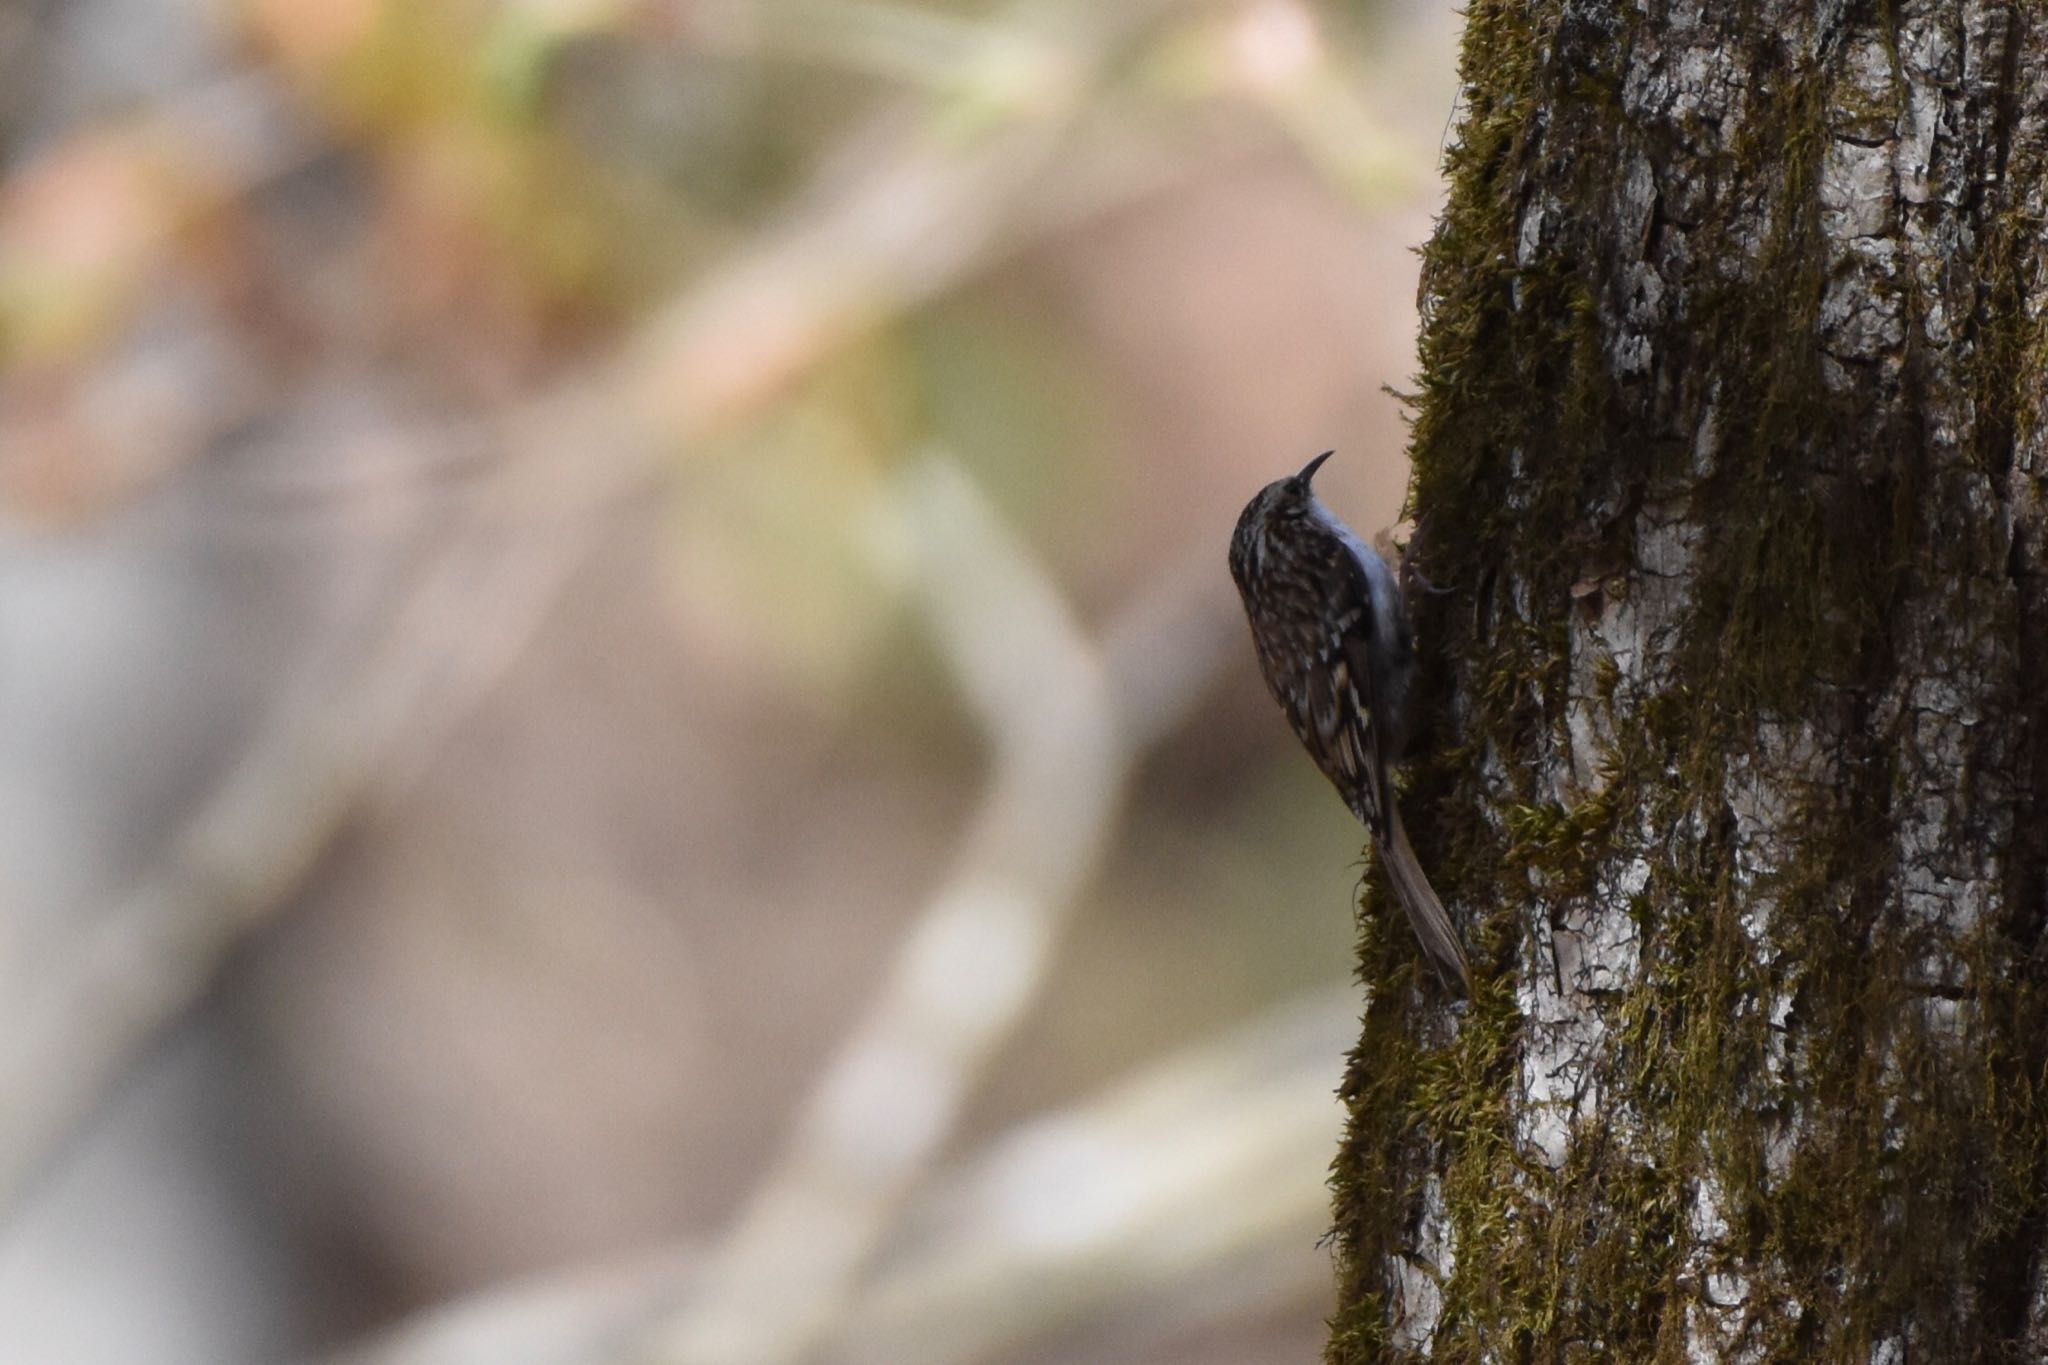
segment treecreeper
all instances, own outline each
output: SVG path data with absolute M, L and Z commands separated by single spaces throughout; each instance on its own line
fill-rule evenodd
M 1372 836 L 1378 856 L 1427 960 L 1448 988 L 1462 997 L 1471 994 L 1470 968 L 1456 931 L 1413 851 L 1401 820 L 1388 772 L 1401 758 L 1416 667 L 1411 627 L 1400 583 L 1383 558 L 1329 510 L 1313 492 L 1312 477 L 1333 452 L 1323 452 L 1296 474 L 1269 484 L 1250 500 L 1239 517 L 1230 546 L 1230 568 L 1244 605 L 1263 677 L 1304 747 Z

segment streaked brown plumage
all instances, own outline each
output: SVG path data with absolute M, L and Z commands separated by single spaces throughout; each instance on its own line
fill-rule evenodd
M 1387 772 L 1401 755 L 1414 662 L 1411 630 L 1398 583 L 1382 559 L 1314 497 L 1311 478 L 1330 453 L 1325 451 L 1295 476 L 1271 483 L 1250 501 L 1239 518 L 1230 549 L 1231 571 L 1243 601 L 1263 675 L 1304 747 L 1368 830 L 1426 958 L 1451 990 L 1470 995 L 1470 970 L 1452 923 L 1418 863 L 1400 819 Z

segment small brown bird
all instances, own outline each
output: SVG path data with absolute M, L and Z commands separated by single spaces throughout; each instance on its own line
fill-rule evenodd
M 1469 997 L 1472 981 L 1466 957 L 1446 911 L 1430 885 L 1405 834 L 1387 773 L 1401 755 L 1415 664 L 1411 629 L 1400 587 L 1385 561 L 1321 503 L 1311 488 L 1312 477 L 1333 452 L 1323 452 L 1294 476 L 1268 484 L 1244 507 L 1232 539 L 1229 565 L 1243 601 L 1263 675 L 1301 742 L 1372 836 L 1381 860 L 1428 961 L 1451 990 Z

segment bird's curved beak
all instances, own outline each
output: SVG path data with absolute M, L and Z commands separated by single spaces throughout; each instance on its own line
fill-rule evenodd
M 1323 452 L 1310 461 L 1294 479 L 1306 489 L 1315 474 L 1322 464 L 1336 452 L 1332 450 Z

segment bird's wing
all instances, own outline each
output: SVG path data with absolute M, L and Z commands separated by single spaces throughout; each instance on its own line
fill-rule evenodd
M 1386 764 L 1376 725 L 1369 650 L 1374 608 L 1363 569 L 1343 544 L 1334 542 L 1329 556 L 1316 565 L 1323 609 L 1313 620 L 1313 636 L 1280 643 L 1265 658 L 1273 688 L 1299 738 L 1360 820 L 1378 837 L 1391 837 Z M 1269 671 L 1276 665 L 1299 670 L 1294 677 L 1279 678 Z
M 1357 719 L 1346 728 L 1347 740 L 1342 753 L 1347 791 L 1360 818 L 1379 838 L 1388 839 L 1392 832 L 1392 805 L 1381 722 L 1387 700 L 1374 695 L 1375 672 L 1370 659 L 1375 607 L 1364 568 L 1347 545 L 1341 543 L 1329 569 L 1341 585 L 1332 598 L 1340 607 L 1333 646 L 1339 652 L 1328 671 L 1334 685 L 1347 689 L 1346 703 Z

